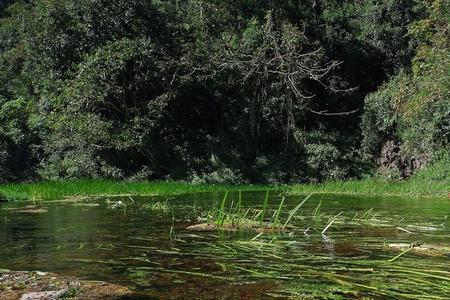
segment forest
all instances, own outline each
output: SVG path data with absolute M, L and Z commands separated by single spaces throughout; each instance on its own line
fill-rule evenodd
M 0 5 L 0 183 L 65 179 L 168 180 L 202 183 L 309 183 L 379 177 L 390 179 L 405 179 L 423 172 L 437 180 L 450 178 L 450 1 L 443 0 L 112 0 L 1 0 Z
M 449 300 L 450 287 L 450 0 L 0 0 L 0 300 L 176 299 L 312 299 L 319 300 L 420 299 Z

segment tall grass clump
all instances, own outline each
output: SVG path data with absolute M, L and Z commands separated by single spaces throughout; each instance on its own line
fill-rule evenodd
M 294 209 L 290 211 L 286 220 L 282 221 L 282 214 L 285 202 L 285 197 L 282 197 L 277 209 L 274 210 L 270 208 L 268 204 L 269 200 L 269 191 L 266 191 L 261 209 L 251 208 L 242 208 L 242 202 L 241 193 L 239 193 L 238 203 L 234 205 L 233 201 L 228 209 L 227 204 L 228 192 L 226 192 L 221 202 L 216 204 L 210 212 L 208 212 L 206 220 L 209 222 L 195 225 L 187 227 L 188 229 L 200 231 L 221 229 L 230 230 L 253 229 L 262 232 L 269 231 L 274 232 L 279 231 L 283 231 L 289 228 L 289 224 L 293 217 L 303 205 L 312 195 L 311 194 L 300 202 Z

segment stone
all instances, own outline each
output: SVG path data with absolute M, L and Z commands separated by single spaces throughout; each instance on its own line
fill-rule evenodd
M 55 291 L 35 292 L 34 292 L 23 294 L 20 300 L 54 300 L 61 299 L 68 291 L 68 289 L 60 289 L 62 290 Z

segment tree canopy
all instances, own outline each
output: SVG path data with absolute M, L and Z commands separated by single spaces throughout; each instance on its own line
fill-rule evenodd
M 207 0 L 19 0 L 0 2 L 0 182 L 41 179 L 82 178 L 105 178 L 139 180 L 156 179 L 186 180 L 196 182 L 307 182 L 364 177 L 381 170 L 390 176 L 405 177 L 437 159 L 448 156 L 450 141 L 450 124 L 449 3 L 443 0 L 310 0 L 235 0 L 229 1 Z M 389 157 L 402 157 L 394 161 Z

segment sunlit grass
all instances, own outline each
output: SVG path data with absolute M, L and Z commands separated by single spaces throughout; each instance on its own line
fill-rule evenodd
M 215 184 L 192 184 L 180 182 L 164 182 L 160 181 L 148 182 L 123 182 L 103 180 L 52 181 L 46 182 L 14 184 L 0 184 L 0 197 L 11 201 L 28 200 L 55 200 L 70 197 L 100 196 L 104 195 L 115 196 L 130 195 L 134 196 L 165 195 L 173 195 L 186 193 L 240 191 L 256 191 L 275 190 L 298 194 L 321 193 L 344 194 L 375 196 L 400 196 L 423 197 L 448 197 L 450 190 L 450 179 L 436 180 L 421 177 L 403 181 L 389 181 L 378 179 L 374 179 L 328 182 L 317 184 L 300 184 L 273 186 L 259 185 L 237 185 Z
M 312 195 L 311 194 L 301 201 L 295 208 L 290 211 L 286 221 L 281 221 L 281 215 L 284 205 L 285 197 L 282 197 L 276 209 L 269 208 L 269 191 L 266 191 L 261 210 L 258 208 L 241 208 L 242 202 L 241 193 L 239 193 L 239 200 L 237 204 L 231 203 L 227 200 L 228 196 L 228 192 L 226 192 L 221 202 L 216 204 L 207 214 L 204 218 L 197 218 L 205 222 L 187 227 L 189 230 L 198 231 L 208 231 L 220 229 L 233 231 L 242 230 L 255 230 L 259 232 L 281 232 L 287 229 L 292 229 L 289 223 L 293 217 L 303 205 Z
M 440 181 L 421 179 L 422 180 L 414 179 L 403 181 L 387 181 L 375 179 L 369 179 L 365 180 L 341 181 L 323 183 L 321 184 L 304 184 L 294 185 L 290 187 L 290 193 L 320 193 L 349 194 L 375 196 L 401 196 L 424 197 L 447 197 L 450 192 L 450 179 Z
M 67 197 L 102 196 L 102 195 L 115 196 L 119 196 L 130 195 L 134 196 L 165 195 L 173 195 L 186 193 L 209 192 L 242 191 L 260 191 L 270 189 L 281 189 L 274 186 L 250 185 L 201 184 L 193 184 L 178 182 L 161 182 L 157 181 L 151 182 L 122 182 L 102 180 L 77 180 L 75 181 L 54 181 L 34 183 L 10 184 L 6 184 L 0 185 L 0 196 L 10 201 L 27 200 L 55 200 Z
M 320 184 L 315 184 L 295 185 L 291 186 L 291 191 L 295 193 L 330 193 L 353 194 L 372 196 L 401 196 L 424 197 L 448 197 L 450 194 L 450 158 L 447 157 L 440 160 L 420 171 L 412 177 L 406 180 L 391 180 L 380 178 L 374 178 L 363 180 L 351 180 L 331 182 Z

